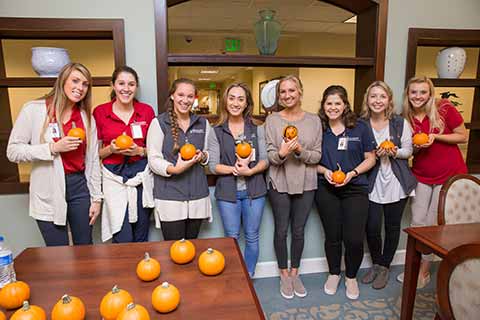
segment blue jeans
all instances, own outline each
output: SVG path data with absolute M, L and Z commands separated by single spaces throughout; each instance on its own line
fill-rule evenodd
M 237 200 L 236 203 L 219 200 L 217 200 L 217 204 L 224 228 L 225 236 L 234 238 L 238 240 L 241 226 L 243 220 L 243 225 L 246 243 L 245 246 L 244 259 L 250 276 L 253 276 L 258 258 L 259 254 L 259 230 L 265 204 L 266 197 L 265 196 L 254 199 L 250 199 L 246 190 L 241 190 L 236 193 Z

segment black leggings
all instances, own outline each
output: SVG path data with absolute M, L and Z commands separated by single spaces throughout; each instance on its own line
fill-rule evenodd
M 351 184 L 339 188 L 323 183 L 319 183 L 318 189 L 315 195 L 315 200 L 325 233 L 325 250 L 330 274 L 339 275 L 341 271 L 342 243 L 345 247 L 345 263 L 346 269 L 345 273 L 348 278 L 355 278 L 363 258 L 363 240 L 365 236 L 365 227 L 368 214 L 368 196 L 367 191 L 364 187 Z
M 292 235 L 291 246 L 291 267 L 295 269 L 299 267 L 304 245 L 304 228 L 313 204 L 313 200 L 315 191 L 306 191 L 302 194 L 291 195 L 287 193 L 281 193 L 270 187 L 268 194 L 274 217 L 275 228 L 274 235 L 274 247 L 278 263 L 279 269 L 288 269 L 288 263 L 287 238 L 289 224 L 291 219 L 291 231 Z
M 203 219 L 188 219 L 183 220 L 173 221 L 161 221 L 161 228 L 164 240 L 170 240 L 193 239 L 197 239 Z
M 369 204 L 369 210 L 366 230 L 367 236 L 367 241 L 373 263 L 389 268 L 395 254 L 399 241 L 402 215 L 407 201 L 407 197 L 396 202 L 387 204 L 380 204 L 370 201 Z M 385 237 L 382 253 L 382 240 L 381 236 L 382 222 L 382 212 L 384 217 Z

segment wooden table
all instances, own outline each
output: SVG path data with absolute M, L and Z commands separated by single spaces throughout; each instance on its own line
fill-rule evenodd
M 25 250 L 14 261 L 18 279 L 27 282 L 31 289 L 31 303 L 43 307 L 49 316 L 54 304 L 66 293 L 81 298 L 87 308 L 87 319 L 100 319 L 99 306 L 101 299 L 115 285 L 130 292 L 135 302 L 147 308 L 152 319 L 264 319 L 264 315 L 249 277 L 236 241 L 230 238 L 192 240 L 196 247 L 196 256 L 194 261 L 185 265 L 177 265 L 169 259 L 169 249 L 172 241 L 121 244 L 104 244 L 87 246 L 65 247 L 31 248 Z M 169 314 L 161 315 L 154 310 L 151 304 L 151 294 L 154 288 L 166 280 L 173 284 L 180 290 L 181 300 L 179 307 Z M 226 269 L 218 276 L 205 276 L 198 271 L 197 261 L 199 254 L 210 247 L 220 250 L 226 257 Z M 143 282 L 136 277 L 136 265 L 143 257 L 146 250 L 161 263 L 161 277 L 153 282 Z M 13 312 L 7 312 L 8 316 Z
M 404 230 L 408 235 L 406 254 L 404 281 L 403 287 L 401 313 L 401 320 L 412 319 L 418 277 L 421 258 L 421 254 L 428 254 L 433 253 L 442 258 L 446 257 L 449 251 L 463 244 L 476 243 L 480 243 L 480 223 L 473 223 L 471 224 L 464 224 L 446 225 L 422 227 L 411 227 Z

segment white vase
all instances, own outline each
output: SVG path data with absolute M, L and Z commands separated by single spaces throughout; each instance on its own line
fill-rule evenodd
M 463 71 L 466 63 L 466 53 L 464 49 L 459 47 L 451 47 L 440 50 L 437 55 L 436 63 L 437 73 L 439 78 L 447 78 L 454 79 L 459 77 Z
M 70 59 L 67 50 L 63 48 L 43 47 L 32 47 L 32 66 L 36 73 L 41 77 L 57 77 L 60 71 L 66 64 L 70 63 Z

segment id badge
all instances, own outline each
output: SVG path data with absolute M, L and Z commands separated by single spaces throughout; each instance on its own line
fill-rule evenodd
M 250 162 L 252 162 L 256 161 L 256 155 L 255 148 L 252 147 L 251 154 L 252 152 L 252 155 L 250 159 Z
M 59 128 L 58 123 L 54 122 L 55 123 L 49 123 L 49 128 L 51 135 L 52 138 L 59 138 L 61 137 L 60 133 L 60 129 Z
M 143 139 L 143 132 L 140 124 L 136 123 L 132 123 L 131 126 L 132 138 L 135 139 Z
M 342 137 L 340 138 L 339 138 L 337 150 L 347 150 L 348 146 L 348 138 L 346 137 Z

